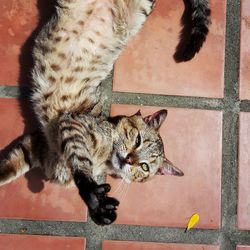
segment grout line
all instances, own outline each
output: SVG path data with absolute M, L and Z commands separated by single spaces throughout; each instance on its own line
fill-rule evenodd
M 237 158 L 238 140 L 237 136 L 238 132 L 238 114 L 231 112 L 224 112 L 223 117 L 223 142 L 222 165 L 222 180 L 221 203 L 221 211 L 222 229 L 223 235 L 221 245 L 221 250 L 231 250 L 235 249 L 231 243 L 232 248 L 229 248 L 229 244 L 231 239 L 232 232 L 234 231 L 236 226 L 237 204 Z
M 20 95 L 20 88 L 17 86 L 0 86 L 0 98 L 18 98 Z
M 225 108 L 223 114 L 223 127 L 222 172 L 221 207 L 222 232 L 220 236 L 220 250 L 235 250 L 236 246 L 236 242 L 233 237 L 233 233 L 238 231 L 236 227 L 237 205 L 237 191 L 238 173 L 237 169 L 238 157 L 238 114 L 240 110 L 240 103 L 238 97 L 238 84 L 240 52 L 240 0 L 227 0 L 226 31 L 225 57 L 224 94 L 224 100 Z
M 198 97 L 176 96 L 155 95 L 153 94 L 141 94 L 133 93 L 113 92 L 112 101 L 117 104 L 126 104 L 141 105 L 169 107 L 173 107 L 201 109 L 216 110 L 222 110 L 224 107 L 223 99 L 215 98 Z
M 146 242 L 174 243 L 197 244 L 205 244 L 214 245 L 218 244 L 218 230 L 203 230 L 199 229 L 193 230 L 185 234 L 185 229 L 178 228 L 156 227 L 137 226 L 125 225 L 112 225 L 115 230 L 111 230 L 104 236 L 104 240 L 120 240 Z M 122 234 L 119 232 L 123 232 Z
M 223 171 L 226 176 L 223 176 L 223 180 L 225 185 L 223 190 L 225 195 L 233 197 L 233 202 L 237 204 L 237 196 L 229 192 L 233 191 L 235 192 L 237 188 L 237 179 L 232 177 L 237 176 L 237 160 L 238 126 L 238 86 L 239 66 L 240 44 L 240 0 L 228 0 L 227 3 L 226 49 L 225 64 L 225 84 L 224 97 L 225 105 L 228 109 L 224 112 L 223 121 Z M 236 214 L 236 210 L 230 212 L 230 206 L 229 202 L 232 203 L 232 199 L 226 199 L 224 205 L 229 205 L 228 207 L 224 206 L 222 210 L 222 215 L 227 214 L 232 216 Z M 235 226 L 235 220 L 227 216 L 223 218 L 224 224 L 222 222 L 222 226 L 229 226 L 232 230 Z M 228 174 L 235 174 L 233 176 Z
M 82 222 L 44 221 L 33 220 L 1 219 L 0 222 L 0 234 L 21 234 L 22 236 L 21 230 L 27 230 L 25 234 L 32 235 L 70 236 L 77 237 L 96 238 L 97 234 L 100 240 L 118 240 L 142 241 L 153 242 L 164 242 L 183 243 L 210 244 L 215 245 L 218 241 L 218 230 L 198 229 L 194 229 L 188 233 L 184 233 L 184 228 L 174 228 L 145 226 L 123 225 L 113 225 L 102 227 L 95 225 L 92 221 L 86 222 L 88 223 Z
M 30 88 L 26 87 L 12 86 L 6 86 L 0 85 L 0 98 L 21 98 L 21 99 L 25 98 L 29 98 L 31 92 Z
M 240 111 L 245 112 L 250 112 L 250 100 L 242 100 L 240 104 Z
M 102 88 L 102 93 L 105 97 L 105 99 L 103 107 L 103 113 L 105 116 L 109 116 L 110 112 L 111 105 L 112 101 L 112 90 L 113 74 L 113 70 L 108 77 L 103 81 Z
M 236 244 L 241 245 L 246 245 L 250 246 L 250 231 L 248 230 L 249 231 L 236 230 L 236 231 L 232 233 L 231 238 Z
M 232 242 L 231 238 L 232 239 L 231 235 L 221 234 L 220 237 L 220 249 L 231 250 L 236 250 L 236 246 L 235 242 Z
M 115 92 L 112 92 L 112 74 L 102 83 L 102 90 L 106 98 L 103 109 L 104 111 L 103 113 L 108 116 L 110 111 L 110 107 L 112 103 L 121 104 L 141 105 L 156 106 L 164 106 L 180 108 L 207 109 L 208 110 L 222 110 L 224 107 L 223 99 L 215 98 L 198 97 L 176 96 L 169 96 L 150 94 L 143 94 Z M 15 86 L 0 86 L 0 98 L 17 98 L 21 97 L 26 98 L 30 95 L 29 94 L 28 88 Z
M 150 226 L 119 225 L 114 224 L 110 226 L 102 227 L 95 225 L 92 221 L 86 222 L 47 221 L 34 220 L 6 219 L 0 219 L 0 234 L 16 234 L 23 235 L 20 230 L 27 230 L 25 234 L 32 235 L 68 236 L 75 237 L 85 237 L 88 241 L 90 250 L 99 249 L 92 246 L 100 246 L 103 239 L 104 240 L 122 240 L 131 241 L 152 242 L 173 243 L 217 245 L 221 242 L 221 237 L 227 238 L 230 244 L 235 244 L 250 245 L 250 231 L 237 230 L 228 234 L 221 234 L 221 230 L 203 229 L 194 229 L 187 233 L 184 233 L 184 228 L 174 228 Z M 232 243 L 230 240 L 231 237 Z

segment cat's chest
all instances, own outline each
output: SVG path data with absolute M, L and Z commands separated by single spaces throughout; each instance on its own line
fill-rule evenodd
M 104 174 L 105 173 L 107 168 L 106 163 L 107 159 L 109 159 L 112 151 L 113 146 L 112 145 L 111 140 L 103 140 L 94 151 L 93 158 L 93 166 L 92 173 L 94 178 Z
M 92 151 L 93 152 L 92 154 L 93 160 L 95 163 L 95 165 L 101 165 L 109 158 L 112 151 L 112 146 L 113 148 L 112 142 L 112 138 L 102 137 L 99 141 L 94 147 Z
M 93 165 L 98 166 L 103 164 L 109 157 L 111 153 L 113 147 L 112 130 L 109 123 L 104 119 L 102 118 L 92 118 L 87 115 L 81 119 L 81 123 L 84 124 L 85 130 L 86 128 L 85 134 L 88 135 L 87 138 L 88 149 L 91 155 Z

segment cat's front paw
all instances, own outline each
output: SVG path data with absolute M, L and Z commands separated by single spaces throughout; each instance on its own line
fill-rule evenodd
M 88 202 L 89 213 L 94 222 L 99 225 L 108 225 L 114 222 L 117 217 L 117 213 L 116 212 L 118 204 L 119 206 L 119 201 L 114 198 L 110 197 L 107 196 L 107 194 L 110 190 L 111 189 L 109 184 L 101 184 L 103 185 L 98 185 L 95 189 L 94 188 L 90 194 L 90 198 Z

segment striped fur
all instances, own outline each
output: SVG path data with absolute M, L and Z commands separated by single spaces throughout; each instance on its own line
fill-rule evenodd
M 48 146 L 44 137 L 39 131 L 38 133 L 22 136 L 8 154 L 3 160 L 1 156 L 0 165 L 0 186 L 8 183 L 29 171 L 32 168 L 36 168 L 38 167 L 43 168 L 43 160 L 46 156 L 48 151 Z

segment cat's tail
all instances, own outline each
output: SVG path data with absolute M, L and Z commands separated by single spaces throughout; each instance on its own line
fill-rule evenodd
M 44 151 L 44 147 L 42 147 L 43 141 L 39 133 L 36 133 L 24 136 L 23 136 L 18 139 L 16 145 L 5 151 L 9 152 L 4 152 L 1 158 L 5 158 L 0 160 L 0 186 L 8 183 L 14 180 L 27 172 L 32 168 L 40 166 L 41 159 L 37 157 L 39 150 Z
M 183 0 L 185 4 L 185 9 L 184 13 L 182 17 L 182 22 L 183 28 L 181 32 L 179 45 L 177 47 L 176 52 L 174 56 L 177 62 L 187 61 L 191 59 L 198 53 L 206 39 L 206 37 L 209 31 L 209 26 L 211 22 L 210 17 L 211 11 L 209 5 L 209 0 Z

